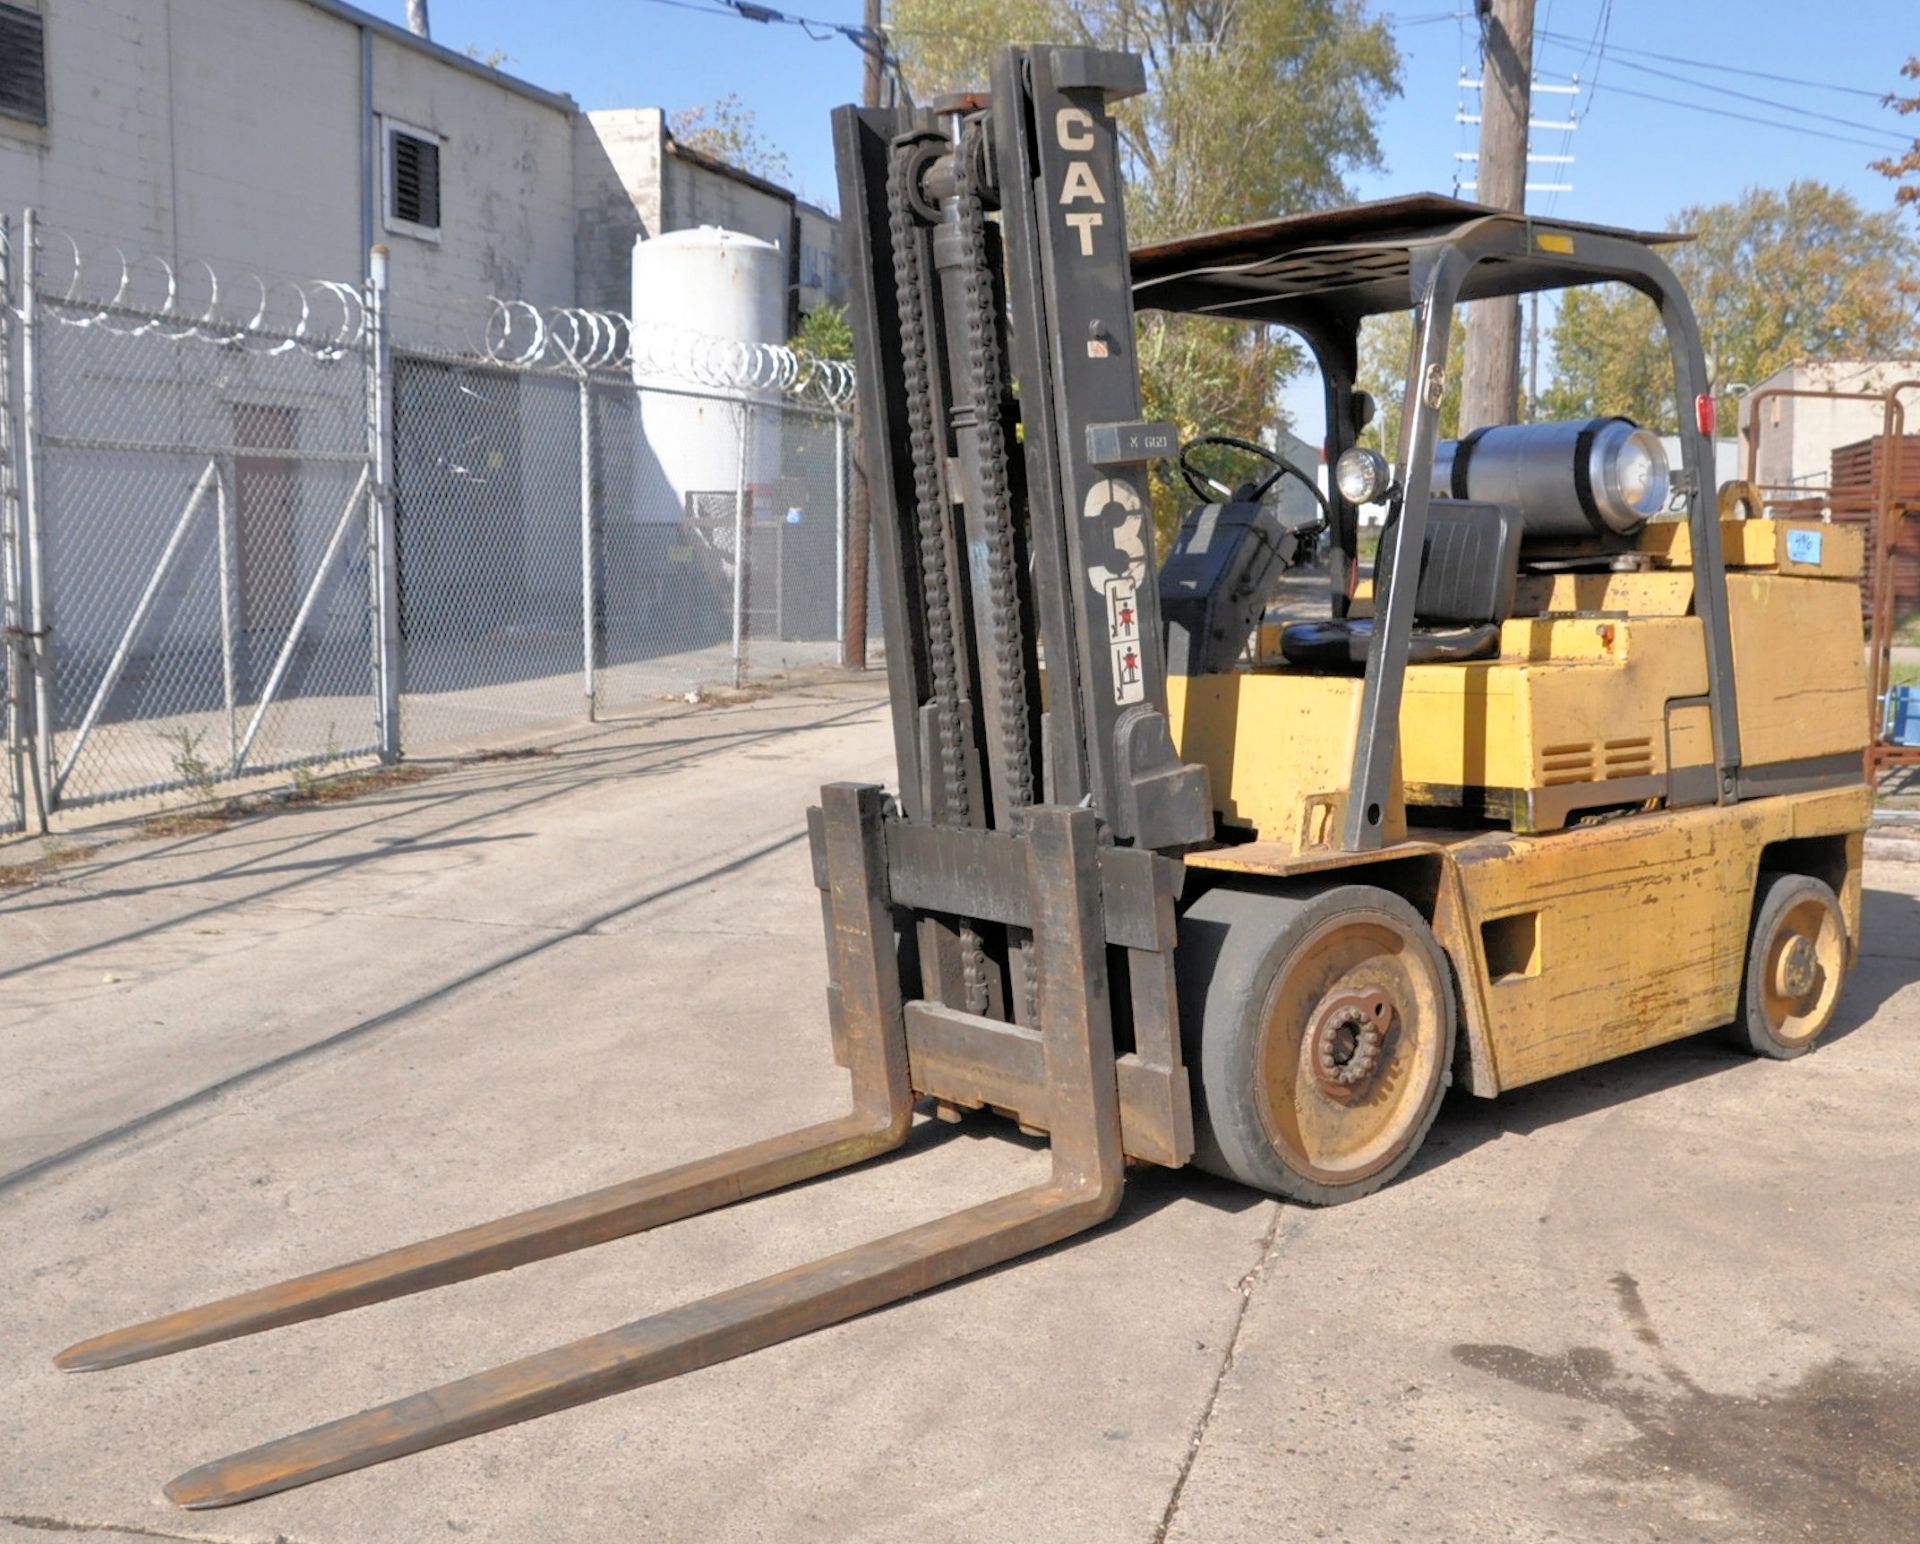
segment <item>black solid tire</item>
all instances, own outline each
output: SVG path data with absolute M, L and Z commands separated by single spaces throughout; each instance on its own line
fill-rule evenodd
M 1739 997 L 1739 1015 L 1728 1030 L 1735 1043 L 1757 1055 L 1778 1060 L 1796 1059 L 1813 1049 L 1830 1024 L 1844 982 L 1847 946 L 1844 917 L 1833 889 L 1822 881 L 1804 874 L 1763 872 L 1759 879 Z M 1806 932 L 1808 923 L 1817 923 L 1813 945 L 1822 971 L 1817 988 L 1804 1001 L 1805 1011 L 1779 1023 L 1775 1022 L 1796 1006 L 1769 989 L 1770 972 L 1775 969 L 1774 954 L 1783 929 Z
M 1401 897 L 1376 887 L 1338 883 L 1320 887 L 1296 887 L 1283 894 L 1218 886 L 1200 897 L 1183 913 L 1177 957 L 1183 1040 L 1194 1100 L 1196 1165 L 1216 1175 L 1307 1204 L 1331 1205 L 1368 1195 L 1396 1176 L 1416 1153 L 1437 1115 L 1451 1072 L 1456 1031 L 1452 981 L 1446 961 L 1423 917 Z M 1258 1088 L 1262 1031 L 1285 969 L 1333 920 L 1389 920 L 1411 942 L 1415 969 L 1424 971 L 1431 985 L 1433 1023 L 1403 1026 L 1400 1032 L 1433 1037 L 1421 1049 L 1429 1086 L 1409 1091 L 1416 1102 L 1400 1146 L 1379 1164 L 1336 1183 L 1294 1167 L 1271 1139 L 1262 1116 Z

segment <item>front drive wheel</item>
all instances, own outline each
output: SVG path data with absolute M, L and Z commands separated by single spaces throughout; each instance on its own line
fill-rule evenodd
M 1278 895 L 1219 887 L 1200 897 L 1182 917 L 1178 955 L 1182 1023 L 1190 1069 L 1195 1069 L 1196 1163 L 1223 1177 L 1302 1202 L 1327 1205 L 1367 1195 L 1404 1169 L 1431 1127 L 1450 1077 L 1456 1027 L 1447 963 L 1424 920 L 1402 897 L 1371 886 L 1341 885 L 1314 892 Z
M 1735 1039 L 1759 1055 L 1787 1060 L 1806 1054 L 1830 1024 L 1840 994 L 1846 967 L 1847 941 L 1844 918 L 1833 890 L 1820 880 L 1800 874 L 1763 874 L 1759 886 L 1740 998 L 1740 1017 L 1731 1028 Z

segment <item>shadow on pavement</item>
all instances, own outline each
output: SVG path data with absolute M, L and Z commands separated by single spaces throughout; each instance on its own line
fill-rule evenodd
M 498 776 L 450 788 L 418 785 L 371 796 L 359 818 L 313 831 L 308 809 L 270 812 L 218 831 L 62 870 L 60 886 L 32 890 L 0 905 L 0 918 L 85 904 L 103 899 L 145 896 L 227 880 L 293 873 L 290 877 L 120 933 L 0 968 L 0 981 L 102 950 L 106 950 L 258 900 L 282 897 L 306 885 L 364 864 L 420 851 L 473 824 L 533 810 L 545 802 L 606 783 L 658 776 L 745 745 L 832 728 L 880 709 L 879 703 L 865 703 L 801 723 L 730 728 L 635 746 L 563 749 L 532 772 L 525 763 L 513 763 L 512 796 L 503 801 Z M 99 879 L 195 851 L 245 852 L 238 860 L 184 877 L 94 886 Z M 368 834 L 401 819 L 437 813 L 450 817 L 398 839 L 384 840 Z M 353 849 L 298 863 L 288 861 L 292 855 L 359 837 L 379 844 L 371 850 Z

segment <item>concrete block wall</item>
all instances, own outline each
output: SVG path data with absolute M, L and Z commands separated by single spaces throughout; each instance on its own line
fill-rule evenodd
M 574 302 L 573 150 L 575 114 L 544 106 L 501 84 L 457 70 L 402 43 L 377 35 L 374 45 L 374 105 L 377 115 L 440 136 L 442 221 L 438 243 L 388 229 L 384 214 L 384 169 L 377 233 L 391 251 L 395 340 L 473 351 L 479 344 L 486 313 L 475 302 L 496 294 L 545 306 Z

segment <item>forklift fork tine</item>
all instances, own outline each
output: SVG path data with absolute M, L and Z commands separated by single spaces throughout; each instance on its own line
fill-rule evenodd
M 1092 810 L 1038 807 L 1027 813 L 1027 878 L 1036 942 L 1035 968 L 1052 1146 L 1051 1181 L 682 1306 L 205 1465 L 174 1480 L 165 1492 L 176 1504 L 194 1509 L 232 1504 L 366 1466 L 705 1367 L 835 1323 L 1057 1242 L 1109 1218 L 1119 1203 L 1124 1179 L 1095 821 Z
M 189 1509 L 217 1507 L 263 1496 L 652 1383 L 822 1328 L 1050 1244 L 1104 1220 L 1121 1194 L 1118 1175 L 1086 1183 L 1035 1187 L 737 1288 L 203 1465 L 167 1485 L 168 1499 Z
M 54 1363 L 67 1372 L 102 1370 L 283 1326 L 515 1267 L 660 1226 L 842 1168 L 901 1145 L 892 1122 L 876 1122 L 854 1114 L 711 1157 L 151 1320 L 80 1342 L 58 1354 Z

